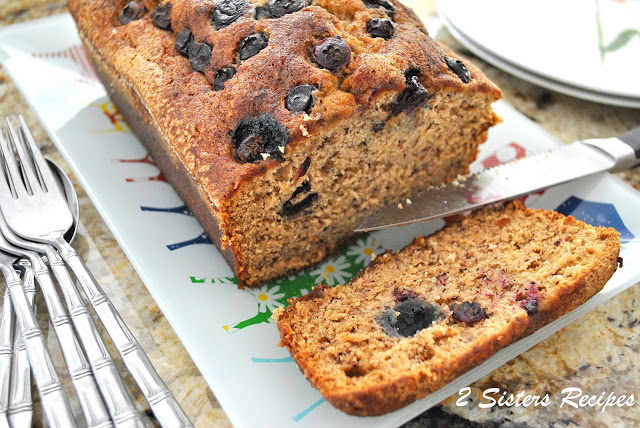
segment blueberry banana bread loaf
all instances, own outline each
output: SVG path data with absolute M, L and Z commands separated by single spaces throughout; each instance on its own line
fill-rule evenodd
M 240 281 L 252 286 L 317 263 L 354 237 L 352 230 L 372 211 L 430 185 L 465 175 L 490 127 L 498 121 L 490 105 L 502 94 L 476 67 L 432 40 L 414 12 L 393 0 L 67 0 L 79 34 L 114 103 L 230 264 Z
M 579 306 L 600 290 L 616 270 L 620 246 L 618 234 L 614 229 L 593 227 L 577 220 L 554 212 L 529 209 L 517 202 L 500 208 L 486 208 L 426 238 L 416 238 L 414 242 L 395 254 L 388 253 L 378 257 L 348 285 L 331 288 L 322 284 L 308 294 L 275 311 L 282 345 L 287 347 L 305 375 L 333 405 L 348 413 L 358 415 L 378 415 L 398 409 L 439 389 L 458 376 L 492 356 L 496 351 Z

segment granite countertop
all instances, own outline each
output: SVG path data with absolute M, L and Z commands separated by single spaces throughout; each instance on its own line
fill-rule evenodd
M 471 386 L 470 405 L 456 406 L 456 395 L 408 423 L 407 427 L 543 426 L 548 427 L 577 426 L 640 426 L 640 403 L 624 408 L 559 408 L 558 403 L 543 407 L 497 407 L 481 409 L 474 405 L 476 396 L 491 386 L 513 394 L 523 390 L 529 394 L 558 396 L 564 387 L 579 387 L 587 394 L 635 394 L 636 402 L 640 400 L 640 287 L 636 285 L 579 319 Z M 84 258 L 155 365 L 159 373 L 196 426 L 231 426 L 230 422 L 205 381 L 87 195 L 4 70 L 0 67 L 0 117 L 17 112 L 22 113 L 47 155 L 60 164 L 70 174 L 79 194 L 82 226 L 74 245 Z M 505 101 L 566 144 L 579 138 L 613 136 L 640 125 L 640 110 L 602 105 L 570 97 L 535 86 L 505 73 L 474 57 L 453 39 L 441 25 L 435 12 L 434 0 L 405 0 L 422 16 L 431 35 L 472 58 L 503 91 Z M 0 13 L 0 26 L 65 12 L 65 0 L 4 0 Z M 622 179 L 640 191 L 640 169 L 616 174 Z M 136 397 L 136 403 L 143 412 L 149 408 L 141 397 Z M 71 388 L 68 375 L 61 366 L 61 375 L 67 387 Z M 48 331 L 48 323 L 45 317 L 40 323 Z M 51 339 L 52 352 L 61 358 Z M 122 373 L 126 372 L 121 361 L 116 359 Z M 35 421 L 41 421 L 42 415 L 37 412 Z M 148 424 L 155 424 L 151 416 Z

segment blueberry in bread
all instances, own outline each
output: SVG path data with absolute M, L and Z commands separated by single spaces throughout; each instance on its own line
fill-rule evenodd
M 414 12 L 393 0 L 67 0 L 79 34 L 114 103 L 231 266 L 239 280 L 251 286 L 313 265 L 354 239 L 353 229 L 371 212 L 423 188 L 466 174 L 489 130 L 498 120 L 490 105 L 502 94 L 475 66 L 430 38 Z
M 348 413 L 358 415 L 378 415 L 398 409 L 439 389 L 463 373 L 487 359 L 501 348 L 533 332 L 545 324 L 574 309 L 599 292 L 617 268 L 620 243 L 618 234 L 614 229 L 594 227 L 555 212 L 529 209 L 517 202 L 501 207 L 486 208 L 426 238 L 416 238 L 413 243 L 394 254 L 388 253 L 378 257 L 349 284 L 332 288 L 322 284 L 308 294 L 291 302 L 287 308 L 277 308 L 274 314 L 281 335 L 281 345 L 286 346 L 307 378 L 335 406 Z

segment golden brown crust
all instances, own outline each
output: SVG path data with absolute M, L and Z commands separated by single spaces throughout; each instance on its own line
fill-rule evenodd
M 444 56 L 456 56 L 453 52 L 441 46 L 428 37 L 421 23 L 410 10 L 396 3 L 396 37 L 386 41 L 366 34 L 365 24 L 377 10 L 366 8 L 361 0 L 317 2 L 334 10 L 339 9 L 344 21 L 340 20 L 326 9 L 313 5 L 301 11 L 276 19 L 255 20 L 247 15 L 217 32 L 208 21 L 215 2 L 173 1 L 172 24 L 173 32 L 156 28 L 151 22 L 151 13 L 126 25 L 119 25 L 117 16 L 123 3 L 116 0 L 69 0 L 69 8 L 77 23 L 80 34 L 96 49 L 98 55 L 131 85 L 137 88 L 141 98 L 156 121 L 161 133 L 165 135 L 190 171 L 196 172 L 215 200 L 228 199 L 240 183 L 250 176 L 260 174 L 271 163 L 241 164 L 233 160 L 229 131 L 234 129 L 242 119 L 269 113 L 289 129 L 292 139 L 290 145 L 301 139 L 300 125 L 304 124 L 309 132 L 371 106 L 377 97 L 388 91 L 399 92 L 405 87 L 405 71 L 412 67 L 421 70 L 431 93 L 451 88 L 464 92 L 489 92 L 499 99 L 499 90 L 472 64 L 466 63 L 472 77 L 470 84 L 465 84 L 446 67 Z M 347 70 L 339 75 L 318 67 L 308 58 L 313 42 L 339 35 L 351 45 L 354 57 Z M 216 69 L 237 64 L 236 53 L 238 41 L 257 30 L 269 33 L 269 45 L 259 54 L 238 65 L 237 77 L 227 82 L 224 91 L 211 91 L 211 83 Z M 196 39 L 213 44 L 217 51 L 203 74 L 192 70 L 187 59 L 175 50 L 175 34 L 188 26 Z M 301 83 L 315 84 L 320 90 L 318 97 L 322 103 L 307 122 L 285 109 L 284 102 L 288 90 Z M 157 3 L 147 2 L 149 10 Z
M 457 95 L 460 105 L 451 117 L 451 127 L 457 130 L 470 125 L 467 135 L 457 134 L 460 141 L 448 140 L 453 133 L 441 124 L 432 137 L 415 127 L 411 132 L 425 134 L 420 144 L 441 147 L 464 145 L 455 165 L 450 158 L 423 166 L 435 180 L 451 179 L 443 173 L 464 174 L 476 154 L 477 145 L 486 140 L 488 128 L 498 121 L 489 104 L 501 97 L 501 92 L 472 64 L 431 39 L 414 12 L 394 0 L 395 36 L 387 40 L 369 35 L 366 24 L 373 18 L 390 17 L 382 8 L 369 7 L 361 0 L 309 0 L 309 6 L 279 18 L 261 18 L 257 11 L 266 4 L 266 0 L 248 0 L 249 7 L 241 17 L 226 27 L 217 30 L 211 23 L 211 12 L 219 1 L 177 0 L 160 2 L 172 5 L 171 31 L 155 27 L 151 13 L 160 3 L 156 0 L 140 0 L 147 12 L 140 18 L 121 25 L 119 16 L 127 0 L 68 0 L 68 6 L 77 24 L 79 33 L 112 98 L 165 174 L 222 252 L 240 280 L 253 285 L 319 261 L 354 237 L 353 233 L 326 231 L 327 236 L 315 236 L 305 249 L 280 260 L 268 260 L 269 270 L 261 270 L 256 250 L 246 240 L 277 240 L 272 236 L 266 238 L 257 233 L 248 238 L 237 215 L 239 200 L 251 195 L 254 188 L 283 164 L 318 152 L 333 130 L 350 127 L 344 123 L 376 111 L 383 99 L 386 118 L 370 125 L 409 123 L 411 111 L 391 117 L 392 103 L 407 86 L 407 71 L 419 69 L 419 81 L 428 91 L 430 101 L 419 110 L 437 108 L 445 111 L 449 98 Z M 249 163 L 238 162 L 231 136 L 242 120 L 268 114 L 287 129 L 289 139 L 280 160 L 272 157 Z M 350 64 L 334 72 L 320 67 L 310 58 L 313 47 L 328 37 L 338 37 L 347 42 L 352 52 Z M 177 33 L 188 28 L 196 41 L 213 46 L 214 54 L 202 72 L 193 69 L 188 58 L 179 53 L 175 45 Z M 285 100 L 290 90 L 299 84 L 312 84 L 317 88 L 313 110 L 308 114 L 292 113 L 286 108 Z M 257 32 L 268 34 L 268 45 L 255 56 L 241 61 L 237 50 L 243 38 Z M 224 85 L 224 90 L 212 90 L 216 70 L 232 66 L 238 70 Z M 462 59 L 471 79 L 467 83 L 447 65 L 446 57 Z M 282 222 L 278 220 L 264 226 L 271 230 Z M 376 137 L 377 131 L 371 131 L 367 139 Z M 397 189 L 405 193 L 412 189 Z
M 528 209 L 518 202 L 502 208 L 487 208 L 427 238 L 418 238 L 398 253 L 381 256 L 350 284 L 333 288 L 321 286 L 308 295 L 292 301 L 287 308 L 279 308 L 274 314 L 281 336 L 281 345 L 288 348 L 305 376 L 337 408 L 354 415 L 380 415 L 400 408 L 439 389 L 460 375 L 483 362 L 499 350 L 576 308 L 600 291 L 616 269 L 620 245 L 618 233 L 614 229 L 596 228 L 555 212 Z M 409 337 L 387 337 L 375 320 L 385 308 L 391 306 L 398 290 L 406 290 L 404 296 L 417 296 L 442 310 L 446 317 Z M 484 320 L 468 324 L 453 318 L 452 302 L 457 305 L 463 301 L 477 302 L 488 315 Z
M 219 212 L 209 199 L 209 195 L 199 186 L 197 180 L 189 179 L 191 173 L 180 160 L 164 136 L 159 132 L 154 120 L 140 103 L 140 99 L 132 88 L 126 84 L 96 52 L 86 40 L 82 39 L 83 44 L 112 101 L 119 106 L 119 110 L 136 135 L 144 141 L 162 142 L 158 144 L 146 144 L 155 162 L 194 215 L 205 225 L 208 235 L 216 242 L 220 242 L 222 235 L 220 228 Z M 239 264 L 230 248 L 221 248 L 221 253 L 232 269 L 236 270 Z

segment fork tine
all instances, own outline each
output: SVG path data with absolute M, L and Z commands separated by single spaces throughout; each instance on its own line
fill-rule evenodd
M 34 193 L 44 190 L 36 173 L 33 162 L 29 154 L 24 143 L 24 138 L 20 138 L 24 135 L 24 128 L 21 134 L 15 128 L 9 117 L 6 120 L 9 133 L 9 137 L 13 144 L 17 152 L 18 157 L 20 160 L 20 166 L 24 174 L 25 184 Z
M 43 180 L 43 184 L 47 191 L 62 190 L 56 185 L 52 185 L 52 183 L 57 183 L 50 166 L 37 145 L 31 132 L 22 115 L 19 115 L 19 121 L 24 135 L 31 150 L 32 158 L 39 173 Z
M 20 172 L 13 152 L 13 148 L 10 149 L 7 140 L 9 138 L 6 127 L 3 132 L 0 132 L 0 152 L 2 156 L 2 165 L 0 165 L 1 174 L 3 175 L 4 180 L 0 180 L 0 190 L 5 193 L 10 193 L 15 192 L 16 197 L 27 196 L 27 191 L 20 177 Z
M 9 187 L 9 178 L 8 173 L 7 166 L 4 160 L 4 151 L 3 146 L 7 144 L 4 139 L 4 132 L 0 127 L 0 188 L 3 192 L 10 191 L 14 197 L 16 196 L 12 193 L 12 189 L 8 189 Z

